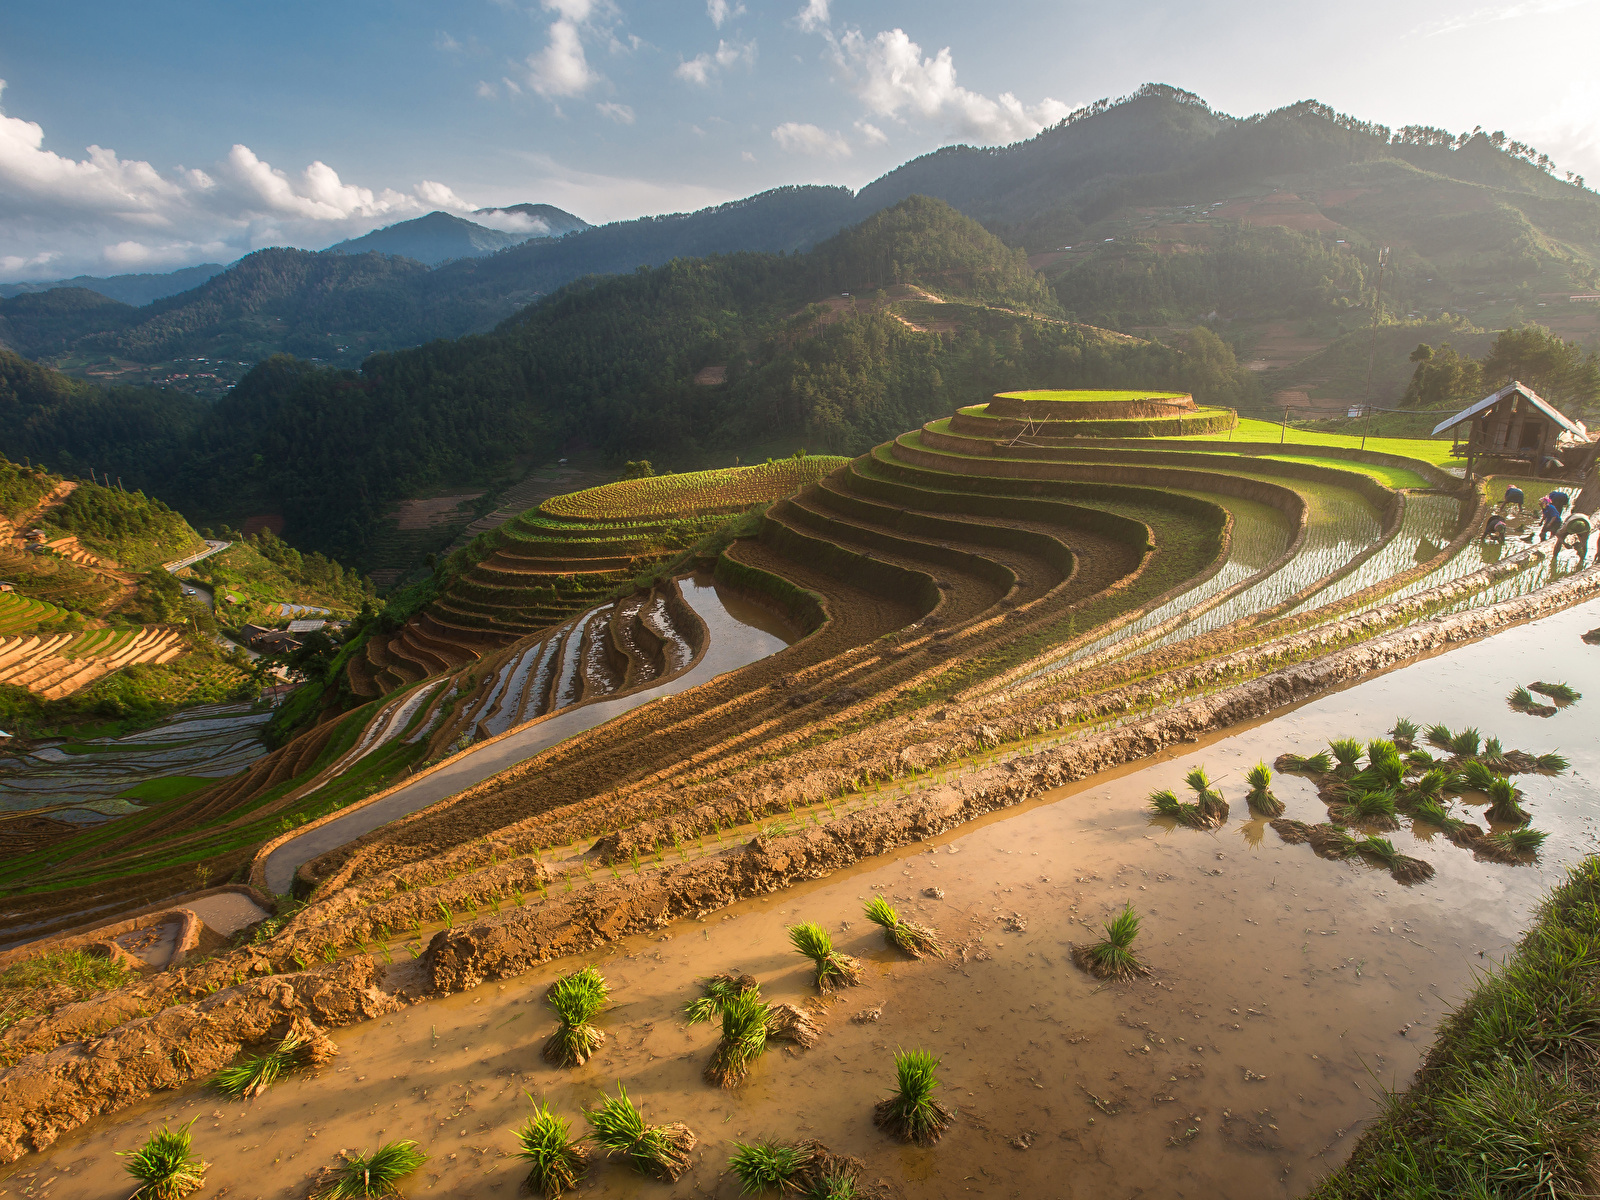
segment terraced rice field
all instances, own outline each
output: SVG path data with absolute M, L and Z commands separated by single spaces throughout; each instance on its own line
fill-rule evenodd
M 756 466 L 623 481 L 557 497 L 482 535 L 480 555 L 429 608 L 386 642 L 372 641 L 348 669 L 352 688 L 363 697 L 378 697 L 444 670 L 453 670 L 529 635 L 555 627 L 611 598 L 661 561 L 684 552 L 729 514 L 788 495 L 842 464 L 844 460 L 813 456 Z
M 58 623 L 69 615 L 67 611 L 45 601 L 29 598 L 13 593 L 0 592 L 0 636 L 34 630 L 40 626 Z
M 46 701 L 65 697 L 113 671 L 135 663 L 164 663 L 178 657 L 186 650 L 181 631 L 163 627 L 149 626 L 119 630 L 100 629 L 78 634 L 58 633 L 0 637 L 0 684 L 25 687 Z
M 125 796 L 167 777 L 221 779 L 239 772 L 267 752 L 258 733 L 272 713 L 252 710 L 250 705 L 212 705 L 192 708 L 153 728 L 120 737 L 67 742 L 43 743 L 24 756 L 5 760 L 0 769 L 0 814 L 48 814 L 57 820 L 89 825 L 140 810 L 138 804 Z
M 469 608 L 470 588 L 445 597 L 429 617 L 483 633 L 467 666 L 421 661 L 408 686 L 314 746 L 291 744 L 255 766 L 262 779 L 290 779 L 309 758 L 357 773 L 414 737 L 436 767 L 258 847 L 248 869 L 258 887 L 297 886 L 309 899 L 271 938 L 187 972 L 179 1006 L 215 987 L 208 1019 L 224 1023 L 284 985 L 330 1000 L 330 1023 L 348 1023 L 375 985 L 432 1001 L 388 1018 L 407 1047 L 382 1074 L 426 1079 L 416 1018 L 499 1004 L 482 984 L 516 980 L 507 994 L 543 984 L 542 962 L 623 951 L 610 968 L 632 982 L 674 957 L 671 992 L 637 1002 L 675 1012 L 683 979 L 745 965 L 778 989 L 783 968 L 761 952 L 772 920 L 734 937 L 678 921 L 727 909 L 801 920 L 812 906 L 864 957 L 855 905 L 874 884 L 929 921 L 949 896 L 963 907 L 936 918 L 962 932 L 950 1006 L 933 976 L 912 992 L 875 978 L 886 1004 L 850 1034 L 847 1008 L 823 1009 L 852 1077 L 872 1050 L 912 1033 L 948 1055 L 978 1132 L 959 1151 L 889 1152 L 833 1122 L 826 1129 L 885 1174 L 934 1194 L 963 1194 L 973 1183 L 951 1165 L 982 1161 L 984 1180 L 1036 1195 L 1065 1154 L 1102 1195 L 1097 1153 L 1142 1163 L 1221 1129 L 1196 1194 L 1222 1194 L 1246 1174 L 1281 1177 L 1280 1144 L 1298 1165 L 1349 1130 L 1357 1108 L 1319 1085 L 1323 1070 L 1284 1057 L 1335 1020 L 1357 961 L 1378 962 L 1378 942 L 1284 969 L 1290 989 L 1270 984 L 1279 1039 L 1224 1058 L 1239 999 L 1213 967 L 1252 957 L 1191 923 L 1161 933 L 1162 987 L 1104 988 L 1068 969 L 1064 942 L 1130 896 L 1166 923 L 1202 906 L 1246 904 L 1249 923 L 1265 922 L 1286 888 L 1326 907 L 1360 883 L 1359 923 L 1422 921 L 1390 881 L 1314 875 L 1318 860 L 1247 820 L 1238 863 L 1207 835 L 1150 822 L 1115 785 L 1123 774 L 1167 783 L 1173 749 L 1401 664 L 1440 687 L 1432 651 L 1600 595 L 1600 572 L 1566 556 L 1486 563 L 1475 542 L 1487 499 L 1433 462 L 1319 442 L 1309 455 L 1257 443 L 1126 437 L 1127 424 L 1190 420 L 1182 398 L 1135 393 L 1082 399 L 1014 394 L 900 436 L 769 505 L 756 537 L 735 541 L 714 563 L 717 583 L 788 619 L 800 636 L 710 676 L 667 593 L 598 594 L 533 619 L 532 596 Z M 648 522 L 598 527 L 534 514 L 513 530 L 548 561 L 602 563 Z M 992 836 L 980 824 L 1063 786 L 1113 801 L 1072 819 Z M 1491 898 L 1517 864 L 1484 862 L 1421 831 L 1403 847 Z M 629 1047 L 649 1045 L 650 1065 L 631 1053 L 600 1063 L 665 1098 L 682 1092 L 658 1064 L 682 1055 L 639 1025 Z M 991 1066 L 1014 1056 L 1050 1097 L 1002 1114 L 983 1103 Z M 46 1075 L 45 1049 L 83 1037 L 100 1010 L 89 1004 L 5 1049 Z M 722 1121 L 774 1114 L 771 1091 L 687 1106 L 716 1140 Z M 973 978 L 1004 953 L 1010 967 L 982 989 L 1037 1001 L 990 1029 Z M 37 1090 L 35 1122 L 57 1131 L 81 1122 L 92 1098 Z M 982 867 L 944 882 L 904 856 L 937 843 Z M 499 1044 L 477 1017 L 459 1023 L 459 1073 Z M 1204 1021 L 1205 1059 L 1169 1059 L 1186 1020 Z M 1052 1003 L 1069 991 L 1094 1028 L 1083 1049 Z M 1406 1023 L 1420 1016 L 1383 990 L 1348 1002 Z M 1349 1046 L 1328 1045 L 1340 1090 L 1358 1086 Z M 1456 723 L 1483 697 L 1465 687 L 1440 708 Z M 1120 1121 L 1124 1094 L 1154 1097 L 1152 1114 Z M 865 1103 L 864 1080 L 837 1078 L 827 1092 Z M 1522 603 L 1485 609 L 1498 590 L 1537 588 Z M 1283 781 L 1294 812 L 1319 814 L 1302 787 Z M 1272 1142 L 1266 1159 L 1228 1158 L 1230 1136 L 1251 1153 Z M 1305 937 L 1295 928 L 1271 945 L 1290 958 Z M 1318 725 L 1311 740 L 1282 747 L 1309 753 L 1331 734 Z M 1240 762 L 1268 753 L 1259 737 L 1238 747 Z M 1212 862 L 1241 870 L 1236 898 Z M 1581 613 L 1552 617 L 1570 643 Z M 33 898 L 11 895 L 7 911 L 24 920 Z M 1053 1158 L 1015 1153 L 1049 1136 Z M 1439 718 L 1426 704 L 1405 704 L 1420 721 Z M 1050 943 L 1023 939 L 1034 917 Z M 1466 604 L 1474 620 L 1436 616 Z M 1385 947 L 1382 970 L 1406 969 Z

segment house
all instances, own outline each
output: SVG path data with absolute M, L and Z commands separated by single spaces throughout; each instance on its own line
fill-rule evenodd
M 323 629 L 327 622 L 321 619 L 299 619 L 288 622 L 287 631 L 292 634 L 303 634 Z
M 1588 442 L 1587 432 L 1520 382 L 1513 382 L 1435 426 L 1434 436 L 1451 429 L 1455 436 L 1454 456 L 1467 458 L 1467 475 L 1473 475 L 1474 459 L 1487 457 L 1531 462 L 1535 472 L 1540 473 L 1548 460 L 1557 459 L 1557 443 L 1566 435 L 1586 447 Z
M 7 581 L 0 581 L 0 593 L 11 593 L 15 592 L 15 588 L 13 584 Z
M 250 644 L 253 648 L 264 653 L 288 653 L 299 648 L 301 644 L 288 630 L 269 630 L 251 639 Z
M 248 645 L 253 645 L 256 638 L 275 631 L 270 628 L 246 623 L 239 628 L 240 638 Z

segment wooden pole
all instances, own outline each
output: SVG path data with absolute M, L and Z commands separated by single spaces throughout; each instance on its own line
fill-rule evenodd
M 1280 433 L 1280 445 L 1284 444 L 1286 437 L 1287 424 L 1289 408 L 1285 405 L 1282 425 Z

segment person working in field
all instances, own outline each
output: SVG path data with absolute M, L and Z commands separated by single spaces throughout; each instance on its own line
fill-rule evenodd
M 1561 511 L 1547 496 L 1542 504 L 1541 513 L 1541 525 L 1536 537 L 1530 534 L 1530 542 L 1536 540 L 1541 542 L 1560 533 L 1562 522 Z
M 1509 523 L 1498 513 L 1490 515 L 1482 537 L 1483 542 L 1490 542 L 1503 543 L 1509 531 Z
M 1523 510 L 1524 502 L 1524 494 L 1521 488 L 1513 486 L 1507 486 L 1502 501 L 1502 507 L 1508 507 L 1515 503 L 1519 513 Z
M 1592 525 L 1589 517 L 1582 514 L 1574 514 L 1562 527 L 1559 540 L 1561 546 L 1571 546 L 1578 551 L 1580 564 L 1585 562 L 1592 532 Z

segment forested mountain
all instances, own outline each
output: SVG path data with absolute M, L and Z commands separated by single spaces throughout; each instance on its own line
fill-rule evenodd
M 0 284 L 0 299 L 61 288 L 83 288 L 122 303 L 137 306 L 196 287 L 225 269 L 222 264 L 206 263 L 163 273 L 139 273 L 105 277 L 80 276 L 52 282 Z
M 586 221 L 550 205 L 523 204 L 506 208 L 477 210 L 482 214 L 515 213 L 527 219 L 529 227 L 518 232 L 487 227 L 440 210 L 329 246 L 324 254 L 358 254 L 372 252 L 406 257 L 430 266 L 457 259 L 481 257 L 530 240 L 555 237 L 590 227 Z
M 1201 329 L 1172 346 L 1124 338 L 1062 321 L 1052 296 L 1021 255 L 942 203 L 915 196 L 800 255 L 746 253 L 673 261 L 666 266 L 577 282 L 490 333 L 370 357 L 358 371 L 323 368 L 284 355 L 266 359 L 209 412 L 161 411 L 154 400 L 125 395 L 123 411 L 144 413 L 143 427 L 122 434 L 147 448 L 143 469 L 124 478 L 161 496 L 203 525 L 264 510 L 283 513 L 292 542 L 359 561 L 382 515 L 396 499 L 529 453 L 551 455 L 572 444 L 685 468 L 765 445 L 856 452 L 1000 386 L 1147 386 L 1192 389 L 1202 401 L 1239 402 L 1254 385 L 1221 341 Z M 10 362 L 21 383 L 11 409 L 0 409 L 0 447 L 70 470 L 85 440 L 78 431 L 117 405 L 47 372 Z M 720 382 L 696 382 L 706 366 Z
M 1085 320 L 1117 328 L 1190 323 L 1202 316 L 1310 316 L 1371 304 L 1377 247 L 1395 248 L 1387 283 L 1390 311 L 1472 312 L 1485 295 L 1532 313 L 1543 293 L 1600 286 L 1600 196 L 1556 175 L 1538 153 L 1497 133 L 1455 134 L 1416 126 L 1397 131 L 1357 120 L 1310 101 L 1244 120 L 1216 112 L 1197 97 L 1163 85 L 1149 85 L 1118 102 L 1098 101 L 1027 141 L 1000 148 L 950 147 L 907 163 L 854 195 L 842 188 L 789 187 L 697 212 L 613 223 L 427 269 L 417 262 L 272 249 L 249 256 L 206 284 L 133 311 L 79 300 L 0 299 L 0 342 L 30 357 L 106 353 L 140 363 L 193 354 L 248 361 L 281 351 L 355 366 L 367 353 L 490 329 L 525 305 L 585 275 L 621 273 L 687 256 L 803 250 L 913 193 L 942 199 L 1007 240 L 1038 254 L 1064 305 Z

